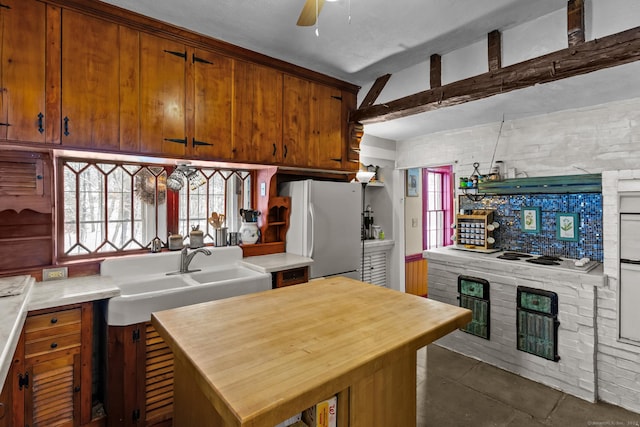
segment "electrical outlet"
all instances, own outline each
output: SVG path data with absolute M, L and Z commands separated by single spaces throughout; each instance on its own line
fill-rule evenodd
M 261 182 L 260 185 L 260 194 L 262 197 L 266 196 L 266 184 L 265 182 Z
M 412 218 L 411 222 L 412 226 L 412 228 L 416 228 L 418 225 L 418 219 L 416 218 Z
M 68 277 L 68 267 L 58 267 L 56 268 L 42 269 L 42 280 L 45 281 L 63 279 Z

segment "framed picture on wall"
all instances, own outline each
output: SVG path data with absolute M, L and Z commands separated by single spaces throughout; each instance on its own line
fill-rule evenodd
M 556 236 L 558 240 L 571 241 L 578 241 L 579 237 L 579 215 L 576 213 L 556 213 Z
M 406 197 L 418 197 L 418 185 L 420 177 L 420 168 L 413 168 L 406 171 L 406 181 L 405 185 L 406 191 Z
M 522 207 L 521 212 L 521 231 L 529 233 L 540 233 L 540 207 Z

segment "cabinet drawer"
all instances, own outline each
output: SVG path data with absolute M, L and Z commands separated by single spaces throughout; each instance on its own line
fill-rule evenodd
M 273 287 L 276 288 L 294 285 L 308 282 L 308 274 L 309 270 L 306 266 L 304 267 L 296 268 L 272 273 L 273 283 Z
M 37 315 L 28 316 L 26 320 L 24 330 L 28 341 L 29 335 L 34 333 L 34 337 L 40 335 L 35 335 L 41 333 L 45 336 L 57 333 L 53 329 L 60 328 L 64 329 L 64 328 L 70 325 L 75 325 L 79 328 L 81 320 L 81 309 L 78 308 Z
M 33 357 L 44 354 L 76 347 L 79 349 L 81 342 L 81 334 L 79 324 L 78 325 L 77 331 L 65 334 L 51 336 L 40 339 L 30 341 L 27 336 L 25 339 L 25 358 Z
M 79 347 L 81 343 L 81 308 L 72 309 L 37 315 L 28 316 L 26 321 L 24 330 L 25 334 L 25 356 L 26 358 L 70 348 L 75 347 Z

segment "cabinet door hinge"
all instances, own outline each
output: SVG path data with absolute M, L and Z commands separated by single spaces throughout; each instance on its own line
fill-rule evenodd
M 135 424 L 140 418 L 140 411 L 139 409 L 135 409 L 132 414 L 132 420 Z
M 140 329 L 138 328 L 132 331 L 132 341 L 135 342 L 139 342 L 140 340 Z
M 27 372 L 25 372 L 24 376 L 21 374 L 18 375 L 18 382 L 19 390 L 22 390 L 23 386 L 26 390 L 29 386 L 29 373 Z
M 184 58 L 185 62 L 187 58 L 187 54 L 186 51 L 182 52 L 172 51 L 168 50 L 164 50 L 165 53 L 168 53 L 172 55 Z
M 203 141 L 199 141 L 194 138 L 192 140 L 192 145 L 193 147 L 200 146 L 212 146 L 215 144 L 211 143 L 208 143 Z
M 192 55 L 192 62 L 195 63 L 197 62 L 207 64 L 213 64 L 213 62 L 207 60 L 196 56 L 194 52 Z
M 186 146 L 187 144 L 187 138 L 185 137 L 184 139 L 174 138 L 164 138 L 164 141 L 182 144 Z

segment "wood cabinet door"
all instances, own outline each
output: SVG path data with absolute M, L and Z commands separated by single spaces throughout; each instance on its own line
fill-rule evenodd
M 1 58 L 0 71 L 1 86 L 0 97 L 0 139 L 33 142 L 45 142 L 45 43 L 46 30 L 45 21 L 46 11 L 45 4 L 31 0 L 3 0 L 0 15 Z
M 234 125 L 233 140 L 236 160 L 270 164 L 275 163 L 280 163 L 283 155 L 282 144 L 282 93 L 283 73 L 263 66 L 237 61 L 235 65 L 234 80 Z
M 147 34 L 141 32 L 140 37 L 140 152 L 147 153 L 182 156 L 186 155 L 187 141 L 187 135 L 185 118 L 186 102 L 186 64 L 187 56 L 186 47 L 180 43 Z
M 61 74 L 62 108 L 61 141 L 63 145 L 111 150 L 117 150 L 119 146 L 119 39 L 118 25 L 110 22 L 64 9 L 62 13 L 62 55 Z
M 314 83 L 311 86 L 311 119 L 312 127 L 311 150 L 311 161 L 309 166 L 332 169 L 340 169 L 342 165 L 345 140 L 342 130 L 342 95 L 341 90 L 324 85 Z
M 80 356 L 78 352 L 74 354 L 63 354 L 57 358 L 49 360 L 31 362 L 27 358 L 26 363 L 26 370 L 30 379 L 30 385 L 25 390 L 25 424 L 34 427 L 43 426 L 59 426 L 70 427 L 80 425 L 80 405 L 75 401 L 80 394 L 75 391 L 80 389 Z
M 233 59 L 202 50 L 195 49 L 190 58 L 192 65 L 194 78 L 193 119 L 193 133 L 189 141 L 191 155 L 195 157 L 210 160 L 229 160 L 233 158 L 232 129 Z
M 310 81 L 287 75 L 285 75 L 283 86 L 283 156 L 282 163 L 302 167 L 307 166 L 309 158 L 309 144 L 311 136 L 310 119 L 311 100 Z

